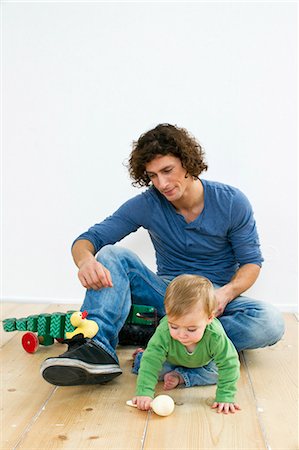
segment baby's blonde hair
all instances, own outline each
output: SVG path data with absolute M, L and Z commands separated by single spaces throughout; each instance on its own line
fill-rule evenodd
M 199 305 L 202 307 L 202 311 L 208 315 L 208 317 L 214 315 L 217 309 L 217 303 L 213 285 L 208 279 L 201 276 L 185 274 L 184 275 L 180 275 L 171 281 L 166 290 L 164 302 L 166 313 L 169 316 L 178 318 L 190 312 L 195 306 Z

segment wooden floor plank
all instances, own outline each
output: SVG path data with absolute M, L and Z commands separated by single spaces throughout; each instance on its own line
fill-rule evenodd
M 178 389 L 166 392 L 175 400 L 177 405 L 173 414 L 168 417 L 162 417 L 152 414 L 148 426 L 144 449 L 146 450 L 207 449 L 261 450 L 266 449 L 256 416 L 252 393 L 248 385 L 247 375 L 243 367 L 241 367 L 241 375 L 238 385 L 238 393 L 237 398 L 242 410 L 232 415 L 219 414 L 210 408 L 214 399 L 216 386 L 208 386 Z M 136 410 L 136 416 L 143 413 Z M 157 393 L 163 392 L 161 386 Z
M 282 340 L 273 346 L 263 349 L 253 350 L 244 352 L 245 361 L 247 365 L 257 404 L 257 410 L 269 447 L 273 450 L 298 450 L 299 446 L 298 437 L 298 322 L 296 318 L 293 314 L 285 314 L 286 332 Z
M 131 373 L 131 356 L 133 349 L 123 348 L 120 352 L 120 361 L 123 371 L 123 375 L 104 385 L 69 387 L 59 387 L 49 401 L 18 447 L 18 449 L 28 449 L 34 444 L 34 448 L 45 449 L 61 448 L 66 449 L 98 449 L 113 450 L 124 449 L 137 450 L 141 449 L 144 430 L 147 418 L 146 414 L 135 416 L 134 409 L 126 406 L 126 401 L 134 388 L 136 379 Z M 46 383 L 41 380 L 40 384 Z
M 1 438 L 1 449 L 12 449 L 18 441 L 36 414 L 47 400 L 55 387 L 43 382 L 40 373 L 40 365 L 45 358 L 61 353 L 66 349 L 66 345 L 56 344 L 47 347 L 41 346 L 35 354 L 30 354 L 24 351 L 21 345 L 21 338 L 24 332 L 9 332 L 5 333 L 13 337 L 2 346 L 0 355 L 1 361 L 1 411 L 2 415 L 1 420 L 2 429 Z M 42 311 L 50 312 L 57 311 L 65 311 L 66 305 L 36 305 L 33 311 L 30 304 L 27 315 Z M 68 309 L 73 309 L 76 305 L 68 305 Z M 21 311 L 25 313 L 25 309 L 21 308 L 17 311 Z
M 33 354 L 26 353 L 22 348 L 20 342 L 22 332 L 18 332 L 1 350 L 1 381 L 2 393 L 1 398 L 3 411 L 2 426 L 2 448 L 14 448 L 15 444 L 36 413 L 46 400 L 53 390 L 52 386 L 41 383 L 41 377 L 39 371 L 39 367 L 42 361 L 47 357 L 56 354 L 58 345 L 61 350 L 66 347 L 58 344 L 48 347 L 40 347 L 37 353 Z

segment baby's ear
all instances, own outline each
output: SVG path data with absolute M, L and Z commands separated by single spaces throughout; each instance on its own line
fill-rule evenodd
M 213 314 L 209 316 L 208 319 L 207 323 L 210 324 L 213 320 L 215 317 L 215 315 Z

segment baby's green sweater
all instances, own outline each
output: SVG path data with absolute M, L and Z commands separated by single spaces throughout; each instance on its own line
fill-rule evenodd
M 186 347 L 178 341 L 173 339 L 170 334 L 166 315 L 161 321 L 154 334 L 150 340 L 143 354 L 137 380 L 136 395 L 154 397 L 154 391 L 163 363 L 166 361 L 173 365 L 191 368 L 197 368 L 207 365 L 212 359 L 216 363 L 218 370 L 218 380 L 216 394 L 216 401 L 232 403 L 235 399 L 236 387 L 239 376 L 239 361 L 238 354 L 234 346 L 227 336 L 219 320 L 215 319 L 207 326 L 203 336 L 192 353 L 188 353 Z

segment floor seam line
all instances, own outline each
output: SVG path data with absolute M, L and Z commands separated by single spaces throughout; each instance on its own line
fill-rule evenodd
M 42 405 L 37 412 L 33 417 L 25 429 L 24 429 L 15 445 L 12 450 L 16 450 L 22 442 L 27 433 L 29 432 L 32 427 L 46 407 L 48 403 L 57 390 L 59 386 L 55 386 L 55 387 L 51 393 Z
M 151 411 L 148 411 L 147 416 L 147 417 L 143 433 L 141 440 L 141 449 L 139 450 L 144 450 L 145 447 L 144 447 L 146 439 L 148 427 L 149 421 L 151 415 Z
M 239 353 L 244 366 L 249 382 L 250 387 L 251 389 L 255 404 L 258 422 L 266 448 L 268 450 L 272 450 L 270 445 L 269 442 L 263 421 L 260 413 L 257 399 L 252 380 L 250 374 L 246 359 L 243 351 Z

